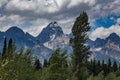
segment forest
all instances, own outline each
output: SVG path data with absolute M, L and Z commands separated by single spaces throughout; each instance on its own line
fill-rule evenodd
M 12 39 L 9 39 L 5 38 L 4 41 L 3 50 L 2 48 L 0 59 L 0 80 L 120 80 L 120 68 L 119 64 L 115 61 L 111 61 L 110 57 L 107 62 L 94 59 L 89 60 L 89 58 L 92 53 L 90 50 L 90 47 L 85 45 L 86 42 L 88 38 L 88 32 L 89 32 L 91 27 L 89 24 L 88 20 L 88 16 L 86 12 L 82 12 L 76 19 L 76 21 L 75 21 L 71 31 L 72 31 L 74 37 L 70 39 L 70 41 L 69 42 L 73 49 L 73 54 L 69 55 L 68 56 L 67 51 L 61 51 L 61 49 L 56 49 L 52 55 L 49 60 L 44 59 L 43 65 L 42 62 L 36 57 L 32 57 L 30 49 L 25 50 L 22 47 L 20 51 L 17 51 L 16 46 Z

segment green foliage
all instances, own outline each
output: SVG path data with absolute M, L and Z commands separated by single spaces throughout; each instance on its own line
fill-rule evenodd
M 116 76 L 116 73 L 111 72 L 106 76 L 103 75 L 103 72 L 102 72 L 97 75 L 99 76 L 95 76 L 91 75 L 87 80 L 120 80 L 120 76 Z
M 57 64 L 52 64 L 50 65 L 48 66 L 50 67 L 45 68 L 42 73 L 42 76 L 40 80 L 64 80 L 69 79 L 68 70 L 65 68 L 58 68 Z
M 88 65 L 88 68 L 90 72 L 90 74 L 94 74 L 92 75 L 97 76 L 102 70 L 104 75 L 104 76 L 108 76 L 106 75 L 113 71 L 115 72 L 118 71 L 118 67 L 116 62 L 115 60 L 114 64 L 112 64 L 110 58 L 109 58 L 107 63 L 105 63 L 103 59 L 102 63 L 98 60 L 97 62 L 95 59 L 90 61 Z
M 68 63 L 67 62 L 67 52 L 66 51 L 62 53 L 61 54 L 60 49 L 57 49 L 52 55 L 49 61 L 50 66 L 51 64 L 55 64 L 59 67 L 57 68 L 61 67 L 62 68 L 67 67 Z
M 91 58 L 91 60 L 88 65 L 87 64 L 90 74 L 93 74 L 93 76 L 97 76 L 102 70 L 102 66 L 100 60 L 96 61 L 95 58 L 93 61 Z
M 87 80 L 104 80 L 104 77 L 103 72 L 100 72 L 98 75 L 98 76 L 91 75 Z
M 26 50 L 26 51 L 25 53 L 23 48 L 22 47 L 20 52 L 18 52 L 16 51 L 11 38 L 8 43 L 8 47 L 7 49 L 6 38 L 4 42 L 5 44 L 5 46 L 3 50 L 6 50 L 2 52 L 5 52 L 5 56 L 4 61 L 2 60 L 3 56 L 0 57 L 0 80 L 68 80 L 66 79 L 70 80 L 69 73 L 67 57 L 67 53 L 66 51 L 62 52 L 58 49 L 54 52 L 49 61 L 50 62 L 45 61 L 44 63 L 45 65 L 42 69 L 42 65 L 40 63 L 39 59 L 36 59 L 34 64 L 32 67 L 31 62 L 31 54 L 30 56 L 31 52 L 30 49 Z
M 30 59 L 26 53 L 26 52 L 22 54 L 17 54 L 17 53 L 11 57 L 14 57 L 10 59 L 6 59 L 6 60 L 3 64 L 1 61 L 0 67 L 1 65 L 0 70 L 0 74 L 1 80 L 33 80 L 33 75 L 32 77 L 33 73 L 33 70 L 31 66 L 30 65 Z
M 75 73 L 74 76 L 79 80 L 79 79 L 83 80 L 87 80 L 83 78 L 84 79 L 80 78 L 83 77 L 79 74 L 83 72 L 81 69 L 84 67 L 85 67 L 87 59 L 88 59 L 90 53 L 89 49 L 90 48 L 85 45 L 86 41 L 88 38 L 87 33 L 90 29 L 90 27 L 88 21 L 88 17 L 86 12 L 84 12 L 78 17 L 77 17 L 72 29 L 72 32 L 74 36 L 74 38 L 70 39 L 70 42 L 73 48 L 73 70 L 74 68 L 73 72 Z
M 16 48 L 14 44 L 13 43 L 12 39 L 9 40 L 8 44 L 7 46 L 7 41 L 5 37 L 4 44 L 2 54 L 2 60 L 6 61 L 4 60 L 12 58 L 12 56 L 15 52 Z
M 16 47 L 13 43 L 12 39 L 9 39 L 7 51 L 6 53 L 7 59 L 11 59 L 13 54 L 15 53 L 16 49 Z
M 66 52 L 61 52 L 60 49 L 57 49 L 52 55 L 49 61 L 49 65 L 45 68 L 45 72 L 43 72 L 44 78 L 43 76 L 43 80 L 65 80 L 69 78 L 69 73 L 67 67 L 68 69 L 67 56 L 67 52 L 65 51 Z
M 110 74 L 106 76 L 105 80 L 115 80 L 116 79 L 116 75 L 113 73 L 108 73 Z
M 30 57 L 30 51 L 29 49 L 25 52 L 24 53 L 22 48 L 20 52 L 16 52 L 16 49 L 14 45 L 13 44 L 12 39 L 9 40 L 8 45 L 8 49 L 7 47 L 7 43 L 6 45 L 7 41 L 5 37 L 5 39 L 4 44 L 2 57 L 0 57 L 0 80 L 32 80 L 34 79 L 33 72 L 34 69 L 33 68 L 30 64 L 31 64 Z
M 108 73 L 112 71 L 112 65 L 110 57 L 108 60 Z

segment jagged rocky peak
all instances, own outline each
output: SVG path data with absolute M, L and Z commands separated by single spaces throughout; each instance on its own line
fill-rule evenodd
M 113 34 L 110 34 L 108 38 L 110 39 L 113 38 L 119 38 L 119 36 L 115 33 L 111 33 Z
M 115 44 L 119 44 L 120 46 L 120 37 L 115 33 L 113 33 L 109 35 L 110 36 L 106 38 L 106 41 L 111 41 L 115 43 Z
M 63 34 L 63 30 L 62 29 L 58 24 L 56 21 L 51 22 L 46 28 L 43 29 L 50 32 L 50 34 L 53 34 L 59 36 Z
M 58 23 L 55 21 L 51 22 L 48 26 L 49 27 L 59 27 Z
M 60 36 L 64 34 L 62 29 L 55 20 L 54 22 L 50 22 L 52 23 L 48 24 L 47 28 L 46 26 L 37 37 L 38 40 L 42 43 L 44 43 L 51 40 L 52 39 L 58 36 Z

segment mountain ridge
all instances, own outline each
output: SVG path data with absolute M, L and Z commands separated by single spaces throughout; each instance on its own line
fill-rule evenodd
M 4 39 L 6 36 L 9 40 L 9 38 L 13 38 L 13 39 L 17 45 L 18 49 L 20 49 L 22 47 L 26 48 L 30 48 L 33 54 L 33 56 L 36 56 L 40 58 L 40 60 L 42 55 L 42 58 L 50 59 L 48 58 L 52 55 L 53 51 L 57 49 L 57 48 L 61 48 L 61 50 L 67 50 L 69 55 L 70 54 L 73 52 L 72 48 L 69 44 L 69 39 L 73 37 L 73 35 L 71 34 L 67 35 L 69 34 L 64 34 L 62 28 L 57 24 L 58 23 L 54 21 L 47 25 L 47 27 L 43 29 L 37 37 L 35 37 L 26 32 L 26 33 L 21 29 L 15 26 L 14 26 L 10 28 L 6 31 L 4 32 L 0 32 L 0 39 L 1 37 L 0 46 L 0 51 L 2 50 Z M 111 33 L 106 39 L 102 39 L 98 38 L 94 41 L 90 39 L 87 40 L 87 44 L 90 46 L 92 53 L 91 58 L 93 57 L 99 59 L 105 59 L 111 57 L 112 59 L 116 59 L 118 62 L 120 59 L 119 57 L 118 59 L 118 55 L 120 58 L 120 37 L 115 33 Z

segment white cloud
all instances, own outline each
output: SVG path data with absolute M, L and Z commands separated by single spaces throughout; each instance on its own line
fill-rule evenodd
M 120 24 L 120 18 L 119 18 L 116 20 L 117 24 Z
M 23 28 L 24 32 L 28 32 L 30 34 L 36 36 L 34 37 L 39 36 L 37 35 L 41 32 L 40 31 L 46 26 L 42 25 L 37 26 L 33 25 L 28 28 L 24 28 L 24 30 Z
M 96 38 L 100 38 L 103 39 L 107 38 L 110 34 L 114 32 L 115 33 L 119 35 L 120 37 L 120 25 L 115 24 L 117 25 L 112 25 L 112 26 L 108 28 L 100 27 L 94 30 L 90 35 L 90 39 L 92 40 L 96 40 Z
M 119 5 L 120 1 L 120 0 L 96 0 L 96 4 L 92 7 L 91 8 L 88 12 L 92 15 L 90 15 L 91 18 L 95 18 L 95 19 L 100 17 L 104 17 L 110 14 L 113 14 L 120 15 L 120 6 L 119 8 L 120 4 Z
M 71 7 L 79 5 L 81 3 L 86 3 L 91 6 L 95 4 L 96 2 L 96 0 L 71 0 L 70 5 L 69 3 L 68 7 Z
M 0 19 L 0 30 L 4 31 L 10 27 L 15 25 L 19 27 L 19 25 L 26 23 L 28 23 L 28 22 L 33 25 L 24 28 L 23 26 L 22 29 L 26 29 L 24 30 L 36 36 L 43 28 L 44 26 L 45 28 L 47 24 L 54 20 L 58 22 L 62 27 L 64 31 L 65 32 L 69 33 L 71 30 L 72 24 L 74 23 L 76 16 L 78 16 L 83 10 L 87 12 L 90 18 L 90 22 L 94 21 L 95 19 L 100 17 L 103 16 L 103 17 L 110 14 L 114 13 L 118 15 L 120 14 L 120 0 L 0 0 L 0 7 L 4 5 L 6 6 L 3 8 L 5 12 L 2 12 Z M 94 25 L 94 23 L 91 23 L 91 25 Z M 119 22 L 119 20 L 116 21 Z
M 110 16 L 110 20 L 114 20 L 116 19 L 112 16 L 111 18 Z
M 2 7 L 6 2 L 7 4 L 8 0 L 0 0 L 0 7 Z
M 62 2 L 60 2 L 59 0 L 60 4 L 57 3 L 59 2 L 54 0 L 29 0 L 31 1 L 25 0 L 13 0 L 9 1 L 9 2 L 6 7 L 7 10 L 10 11 L 30 11 L 37 14 L 42 15 L 46 13 L 53 13 L 59 11 L 59 10 L 62 6 L 61 7 Z
M 12 26 L 16 26 L 20 27 L 17 25 L 20 25 L 24 23 L 25 23 L 24 18 L 23 18 L 18 15 L 8 15 L 10 16 L 5 15 L 3 16 L 1 16 L 0 19 L 0 31 L 5 31 Z
M 38 20 L 33 21 L 35 20 L 29 22 L 33 25 L 29 26 L 29 28 L 27 27 L 23 29 L 25 32 L 28 32 L 32 35 L 36 36 L 40 33 L 42 29 L 48 25 L 49 21 L 45 19 L 36 19 Z

